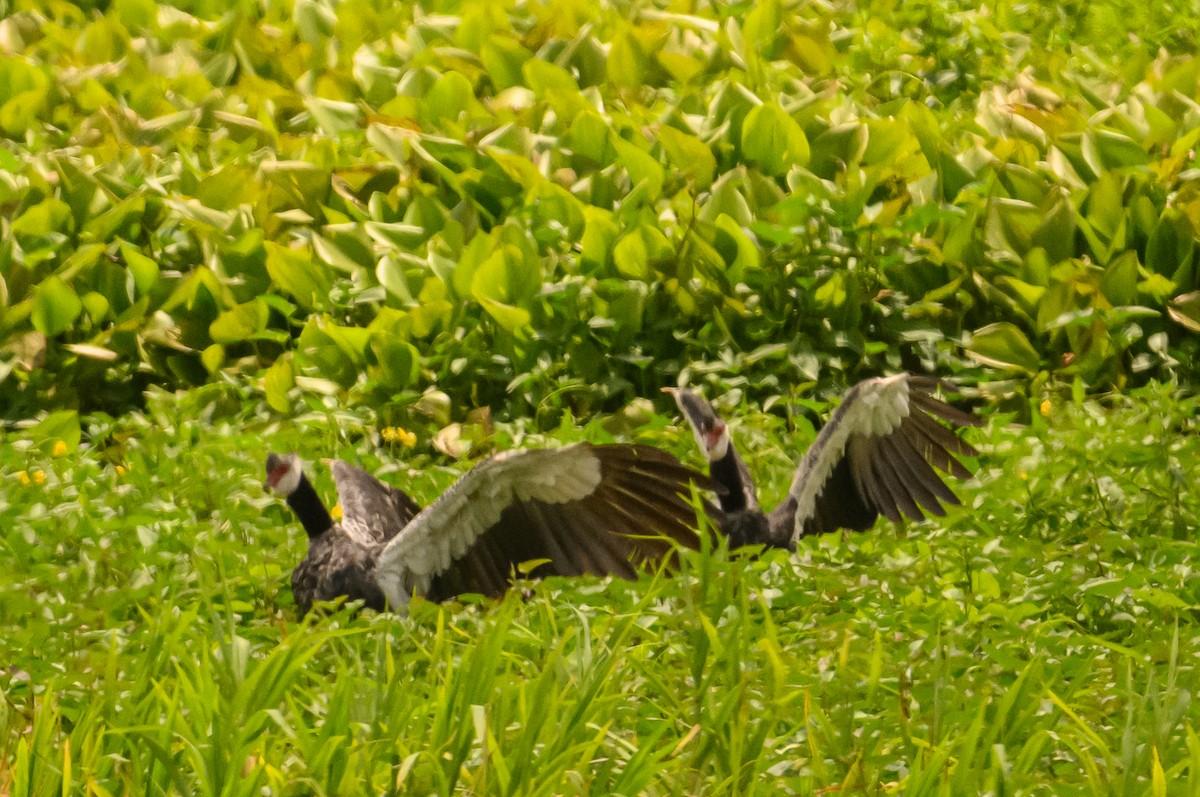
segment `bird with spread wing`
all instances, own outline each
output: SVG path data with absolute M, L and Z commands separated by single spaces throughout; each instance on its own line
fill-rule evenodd
M 720 486 L 721 529 L 730 539 L 730 548 L 750 543 L 793 549 L 799 537 L 845 529 L 866 530 L 881 515 L 897 523 L 904 517 L 923 519 L 923 510 L 939 516 L 946 514 L 941 503 L 960 503 L 938 471 L 965 480 L 972 474 L 956 457 L 974 457 L 978 452 L 956 434 L 956 427 L 981 425 L 979 418 L 949 404 L 933 395 L 945 383 L 926 377 L 902 374 L 865 380 L 852 387 L 799 462 L 786 498 L 769 513 L 761 509 L 750 470 L 734 448 L 727 425 L 708 401 L 686 388 L 664 388 L 674 397 L 710 467 L 710 475 Z
M 415 594 L 438 602 L 464 593 L 503 594 L 522 564 L 535 563 L 528 576 L 606 574 L 635 578 L 637 563 L 663 561 L 680 545 L 698 547 L 693 485 L 702 490 L 718 489 L 712 481 L 662 450 L 641 445 L 579 443 L 558 448 L 510 451 L 494 455 L 474 467 L 424 510 L 403 492 L 346 463 L 336 460 L 330 465 L 342 508 L 342 519 L 335 523 L 294 455 L 269 454 L 265 486 L 288 503 L 308 533 L 308 554 L 292 573 L 292 591 L 302 615 L 316 602 L 345 596 L 375 609 L 402 609 Z

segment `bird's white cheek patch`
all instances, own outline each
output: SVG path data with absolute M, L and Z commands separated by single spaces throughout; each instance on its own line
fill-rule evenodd
M 275 482 L 271 489 L 277 496 L 284 497 L 291 495 L 298 488 L 302 469 L 301 461 L 297 458 L 286 471 Z
M 728 427 L 722 424 L 718 429 L 714 430 L 710 437 L 702 446 L 707 453 L 708 459 L 715 462 L 724 458 L 728 452 L 730 441 L 730 436 L 728 431 Z

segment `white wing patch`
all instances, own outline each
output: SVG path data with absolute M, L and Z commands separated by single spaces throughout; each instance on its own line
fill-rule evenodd
M 412 593 L 422 594 L 427 591 L 433 578 L 448 569 L 454 561 L 464 555 L 485 532 L 499 521 L 504 510 L 517 502 L 561 503 L 583 499 L 596 489 L 601 479 L 601 462 L 586 445 L 576 444 L 565 448 L 512 451 L 502 453 L 485 460 L 462 477 L 434 503 L 419 513 L 380 553 L 375 576 L 393 608 L 399 609 L 407 604 Z
M 846 451 L 847 444 L 854 438 L 884 437 L 895 431 L 910 413 L 908 374 L 901 374 L 896 376 L 866 380 L 851 390 L 801 460 L 789 491 L 796 502 L 795 523 L 792 535 L 793 543 L 802 536 L 804 524 L 814 513 L 817 501 L 835 467 Z

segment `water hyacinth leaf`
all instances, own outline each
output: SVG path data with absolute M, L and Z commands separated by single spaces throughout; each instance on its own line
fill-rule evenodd
M 1168 313 L 1172 319 L 1186 328 L 1194 332 L 1200 332 L 1200 291 L 1179 295 L 1171 300 L 1167 307 Z
M 108 317 L 111 307 L 109 300 L 101 293 L 94 291 L 90 291 L 81 296 L 81 301 L 84 310 L 89 318 L 94 322 L 100 322 Z
M 517 307 L 485 296 L 478 299 L 478 300 L 487 313 L 493 317 L 502 327 L 510 332 L 514 332 L 529 326 L 532 318 L 530 312 L 522 307 Z
M 409 288 L 407 278 L 402 263 L 397 259 L 389 256 L 380 259 L 376 267 L 376 277 L 379 282 L 390 293 L 406 303 L 414 302 L 414 298 Z
M 652 198 L 658 198 L 662 192 L 664 176 L 663 168 L 656 159 L 647 152 L 636 145 L 621 138 L 615 136 L 612 141 L 617 151 L 617 162 L 625 167 L 633 184 L 637 186 L 642 185 L 648 196 Z
M 673 258 L 675 253 L 669 241 L 656 227 L 645 225 L 622 238 L 613 249 L 613 260 L 620 274 L 633 279 L 647 280 L 651 277 L 653 265 Z
M 998 322 L 984 327 L 974 332 L 971 337 L 971 342 L 966 351 L 971 357 L 981 362 L 1001 369 L 1021 371 L 1031 375 L 1036 373 L 1040 366 L 1039 356 L 1023 332 L 1014 325 L 1007 322 Z
M 713 223 L 721 215 L 728 216 L 741 226 L 749 226 L 754 220 L 754 214 L 743 192 L 745 182 L 742 174 L 737 171 L 730 171 L 722 175 L 717 181 L 701 209 L 700 218 Z
M 631 88 L 642 85 L 648 66 L 648 60 L 644 49 L 629 29 L 619 30 L 613 38 L 609 54 L 606 60 L 608 75 L 615 85 Z
M 159 268 L 157 262 L 145 255 L 134 246 L 126 241 L 120 241 L 119 250 L 129 272 L 132 283 L 137 295 L 145 296 L 153 289 L 159 278 Z
M 269 307 L 258 298 L 248 302 L 237 305 L 223 312 L 210 324 L 209 333 L 215 343 L 229 345 L 249 340 L 258 336 L 265 330 L 269 317 Z
M 807 139 L 801 126 L 776 103 L 767 102 L 752 109 L 746 116 L 742 129 L 740 142 L 743 155 L 750 161 L 758 165 L 764 173 L 773 176 L 782 176 L 794 166 L 806 166 L 809 160 L 810 150 Z
M 1133 166 L 1142 166 L 1150 162 L 1150 156 L 1146 149 L 1123 134 L 1112 130 L 1098 129 L 1085 132 L 1082 137 L 1081 145 L 1084 156 L 1090 166 L 1099 174 L 1108 170 L 1120 169 Z
M 202 365 L 210 375 L 216 374 L 225 363 L 226 350 L 224 345 L 215 343 L 205 348 L 201 353 L 200 360 Z
M 715 225 L 717 234 L 714 243 L 728 267 L 728 279 L 733 282 L 741 281 L 747 272 L 760 268 L 761 261 L 759 249 L 742 228 L 729 216 L 722 214 L 716 220 Z
M 344 345 L 348 343 L 344 334 L 335 338 L 329 331 L 333 324 L 319 317 L 309 318 L 297 341 L 295 364 L 302 373 L 333 382 L 343 388 L 348 388 L 356 382 L 365 358 L 363 350 L 354 351 L 353 347 Z M 364 336 L 370 337 L 366 330 L 360 330 Z
M 328 299 L 331 283 L 328 271 L 314 261 L 309 251 L 281 246 L 272 242 L 266 242 L 267 251 L 266 266 L 272 281 L 280 288 L 292 296 L 300 304 L 309 309 L 316 309 L 324 306 Z
M 428 238 L 430 231 L 424 227 L 406 223 L 400 223 L 369 221 L 364 224 L 364 229 L 370 237 L 381 245 L 398 248 L 404 251 L 408 251 L 418 246 Z
M 575 155 L 588 159 L 594 163 L 604 165 L 611 163 L 616 158 L 616 151 L 610 141 L 611 129 L 607 120 L 594 110 L 586 110 L 576 115 L 571 124 L 570 130 L 566 140 Z
M 266 372 L 264 376 L 264 392 L 268 405 L 277 412 L 284 413 L 290 412 L 292 408 L 289 392 L 295 384 L 293 367 L 289 354 L 276 360 Z
M 717 166 L 716 161 L 709 147 L 696 137 L 668 125 L 661 125 L 658 129 L 658 139 L 668 157 L 679 172 L 695 182 L 697 189 L 706 189 L 712 184 Z
M 57 448 L 59 454 L 77 451 L 81 438 L 81 428 L 78 412 L 71 410 L 63 410 L 50 413 L 29 430 L 31 438 L 37 442 L 39 447 L 48 454 L 54 454 Z
M 1174 208 L 1168 207 L 1163 212 L 1146 245 L 1145 262 L 1146 267 L 1157 274 L 1171 277 L 1184 265 L 1189 265 L 1194 261 L 1195 239 L 1194 226 L 1187 216 Z
M 401 390 L 414 384 L 419 374 L 419 353 L 413 345 L 397 336 L 377 331 L 371 338 L 371 348 L 378 365 L 377 375 L 380 381 L 392 390 Z
M 522 81 L 522 67 L 533 55 L 509 34 L 497 33 L 487 38 L 481 49 L 480 56 L 491 80 L 498 88 L 503 89 L 521 85 Z
M 80 230 L 80 237 L 106 242 L 115 237 L 138 238 L 141 219 L 146 207 L 146 200 L 143 195 L 138 194 L 117 203 L 104 212 L 90 219 Z
M 39 284 L 36 291 L 31 316 L 31 321 L 35 329 L 48 337 L 54 337 L 69 329 L 83 311 L 83 304 L 72 288 L 57 276 L 50 276 Z
M 614 243 L 620 235 L 620 226 L 613 220 L 611 211 L 590 205 L 584 205 L 583 210 L 585 221 L 584 231 L 580 242 L 581 250 L 580 256 L 582 264 L 590 271 L 604 267 L 608 263 L 611 256 Z
M 443 121 L 458 122 L 460 115 L 469 114 L 477 104 L 474 88 L 466 76 L 456 71 L 451 71 L 440 76 L 424 97 L 425 117 L 432 121 Z
M 1122 254 L 1112 260 L 1105 269 L 1101 281 L 1101 290 L 1110 303 L 1114 306 L 1123 306 L 1132 304 L 1137 298 L 1137 285 L 1139 278 L 1139 266 L 1136 252 L 1130 251 Z

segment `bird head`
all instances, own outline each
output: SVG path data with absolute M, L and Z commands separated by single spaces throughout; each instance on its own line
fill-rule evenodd
M 691 427 L 697 444 L 710 462 L 720 460 L 726 456 L 730 442 L 728 427 L 709 402 L 686 388 L 663 388 L 664 392 L 671 394 L 680 410 Z
M 292 494 L 299 486 L 302 473 L 302 463 L 297 454 L 293 453 L 284 455 L 269 453 L 266 462 L 266 478 L 264 484 L 264 488 L 280 497 L 286 497 Z

